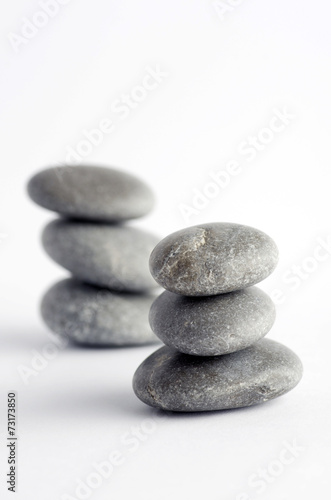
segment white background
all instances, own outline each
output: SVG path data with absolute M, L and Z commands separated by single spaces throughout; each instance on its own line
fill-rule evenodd
M 331 134 L 330 5 L 326 0 L 232 1 L 238 5 L 221 16 L 210 0 L 93 0 L 73 0 L 59 7 L 57 14 L 15 50 L 8 37 L 20 34 L 26 18 L 32 20 L 40 8 L 37 0 L 2 2 L 0 47 L 1 55 L 1 245 L 1 387 L 0 440 L 1 497 L 34 500 L 80 498 L 75 492 L 78 478 L 85 482 L 94 470 L 93 463 L 103 462 L 117 449 L 122 455 L 121 464 L 86 498 L 101 499 L 247 499 L 290 500 L 328 497 L 330 470 L 330 252 L 320 250 L 320 241 L 330 241 L 330 138 Z M 39 318 L 38 304 L 43 291 L 67 274 L 43 253 L 40 243 L 40 230 L 54 215 L 32 204 L 24 189 L 29 176 L 45 166 L 64 161 L 69 147 L 75 148 L 84 137 L 83 131 L 95 128 L 104 117 L 114 120 L 114 130 L 84 159 L 85 163 L 113 165 L 137 174 L 154 188 L 159 202 L 153 214 L 136 223 L 163 236 L 185 226 L 210 221 L 229 221 L 251 225 L 267 232 L 278 244 L 281 256 L 279 267 L 260 287 L 271 293 L 280 289 L 281 299 L 277 300 L 278 317 L 270 337 L 285 343 L 301 356 L 305 371 L 303 380 L 294 391 L 277 400 L 249 409 L 206 414 L 170 415 L 163 419 L 134 397 L 130 383 L 136 367 L 155 347 L 108 350 L 63 348 L 24 384 L 17 367 L 36 364 L 35 356 L 54 342 Z M 13 388 L 18 394 L 18 493 L 6 492 L 6 395 Z M 241 170 L 206 206 L 187 220 L 181 215 L 181 204 L 192 205 L 195 189 L 202 191 L 210 180 L 209 171 L 222 171 L 230 160 L 237 160 Z M 159 66 L 168 75 L 125 119 L 111 110 L 112 103 L 141 83 L 147 68 Z M 268 127 L 276 109 L 285 110 L 294 117 L 251 161 L 239 149 L 241 144 Z M 279 461 L 294 440 L 300 448 L 296 455 L 286 454 L 286 465 Z M 260 468 L 268 470 L 268 478 L 256 483 Z M 127 443 L 139 427 L 141 435 Z

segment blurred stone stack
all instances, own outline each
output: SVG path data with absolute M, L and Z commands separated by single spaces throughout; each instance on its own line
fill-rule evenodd
M 45 228 L 42 235 L 43 248 L 54 261 L 72 273 L 72 277 L 57 283 L 44 295 L 41 306 L 41 313 L 45 322 L 52 331 L 79 344 L 110 346 L 138 345 L 158 341 L 148 325 L 148 311 L 154 298 L 153 291 L 156 285 L 149 272 L 148 261 L 150 253 L 158 241 L 156 236 L 140 229 L 124 224 L 128 220 L 138 218 L 148 213 L 154 205 L 154 197 L 149 187 L 132 175 L 110 168 L 87 166 L 66 166 L 46 169 L 35 175 L 28 184 L 28 192 L 33 201 L 44 208 L 57 212 L 61 217 L 50 222 Z
M 150 406 L 173 411 L 209 411 L 249 406 L 269 400 L 286 393 L 298 383 L 302 374 L 302 366 L 298 357 L 288 348 L 274 341 L 262 338 L 270 331 L 275 319 L 275 307 L 268 295 L 254 285 L 267 277 L 275 268 L 278 258 L 278 250 L 272 239 L 261 231 L 247 226 L 225 223 L 210 223 L 184 229 L 168 236 L 157 245 L 150 258 L 150 270 L 156 281 L 166 289 L 154 302 L 150 311 L 150 323 L 154 332 L 166 345 L 147 358 L 136 371 L 133 382 L 134 391 L 141 400 Z

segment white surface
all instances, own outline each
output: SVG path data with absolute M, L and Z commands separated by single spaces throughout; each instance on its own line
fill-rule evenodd
M 253 499 L 283 500 L 324 498 L 329 494 L 330 461 L 330 253 L 318 253 L 319 238 L 330 238 L 330 137 L 331 133 L 330 2 L 245 0 L 220 19 L 211 0 L 70 1 L 16 53 L 8 40 L 9 32 L 20 33 L 24 17 L 31 19 L 40 9 L 37 1 L 2 2 L 1 13 L 1 225 L 1 383 L 0 434 L 1 498 L 32 500 L 79 498 L 75 492 L 77 477 L 85 482 L 97 464 L 119 449 L 124 462 L 86 498 L 101 499 Z M 155 213 L 136 224 L 158 231 L 161 237 L 184 226 L 209 221 L 231 221 L 256 226 L 271 235 L 279 246 L 281 258 L 277 271 L 260 286 L 269 292 L 280 289 L 284 295 L 270 337 L 287 344 L 301 356 L 305 370 L 304 379 L 292 393 L 265 405 L 243 410 L 196 415 L 174 415 L 161 419 L 136 399 L 130 387 L 134 369 L 154 348 L 99 350 L 64 348 L 24 385 L 17 370 L 20 365 L 30 366 L 50 341 L 38 313 L 38 301 L 46 288 L 66 274 L 42 252 L 39 239 L 41 228 L 53 215 L 31 204 L 25 193 L 25 182 L 39 168 L 65 160 L 68 145 L 74 148 L 83 137 L 83 130 L 95 128 L 104 117 L 114 120 L 114 129 L 84 161 L 123 167 L 147 180 L 159 196 Z M 184 221 L 178 205 L 191 203 L 194 189 L 203 190 L 210 180 L 209 171 L 224 169 L 229 160 L 238 160 L 240 173 L 199 213 Z M 14 388 L 18 394 L 18 493 L 6 492 L 6 393 Z M 110 109 L 113 102 L 142 82 L 148 67 L 158 66 L 169 75 L 124 120 Z M 296 117 L 250 162 L 239 150 L 240 144 L 267 127 L 275 112 L 285 108 Z M 293 279 L 293 265 L 313 266 L 300 278 Z M 295 440 L 301 448 L 296 457 L 283 450 Z M 260 468 L 269 469 L 272 478 L 255 483 Z M 145 430 L 136 441 L 123 442 L 142 425 Z M 149 428 L 145 420 L 154 417 L 155 424 Z M 314 267 L 313 254 L 321 259 Z

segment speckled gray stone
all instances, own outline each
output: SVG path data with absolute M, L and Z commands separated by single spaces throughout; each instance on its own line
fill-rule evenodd
M 229 223 L 208 223 L 187 228 L 174 233 L 163 239 L 152 252 L 150 259 L 150 269 L 153 276 L 160 285 L 171 292 L 188 296 L 209 296 L 238 290 L 255 284 L 266 278 L 275 268 L 278 258 L 278 250 L 272 239 L 263 232 L 248 226 Z
M 166 346 L 156 351 L 141 364 L 134 375 L 133 386 L 135 393 L 139 399 L 150 406 L 166 410 L 182 412 L 192 412 L 218 410 L 250 406 L 267 401 L 282 395 L 291 390 L 300 381 L 302 374 L 302 365 L 298 357 L 289 349 L 280 343 L 267 339 L 262 339 L 252 346 L 240 351 L 222 356 L 200 357 L 184 354 Z
M 57 283 L 48 290 L 44 296 L 41 305 L 41 314 L 48 327 L 57 334 L 65 337 L 76 343 L 99 346 L 115 346 L 138 345 L 158 342 L 157 338 L 152 332 L 148 323 L 148 311 L 154 297 L 152 295 L 119 293 L 85 284 L 75 279 L 66 279 Z
M 62 266 L 71 272 L 78 278 L 91 284 L 116 290 L 138 292 L 155 288 L 156 284 L 149 272 L 148 265 L 149 254 L 158 240 L 156 236 L 140 229 L 127 226 L 115 226 L 107 224 L 82 222 L 57 219 L 48 224 L 43 231 L 42 240 L 45 249 L 49 256 Z
M 146 184 L 131 174 L 111 168 L 79 165 L 75 166 L 53 167 L 43 170 L 32 177 L 28 184 L 28 192 L 33 201 L 45 208 L 54 211 L 71 218 L 116 222 L 140 217 L 150 212 L 154 205 L 154 197 L 152 192 Z
M 193 355 L 206 356 L 220 355 L 237 351 L 245 348 L 257 341 L 269 332 L 275 320 L 275 307 L 269 296 L 257 287 L 250 287 L 243 290 L 209 297 L 185 297 L 166 291 L 155 300 L 151 308 L 149 317 L 152 330 L 166 345 L 177 349 L 181 352 Z

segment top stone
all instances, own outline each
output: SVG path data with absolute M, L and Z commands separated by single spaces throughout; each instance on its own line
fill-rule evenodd
M 273 240 L 260 230 L 247 226 L 229 223 L 210 223 L 190 227 L 176 232 L 163 239 L 154 249 L 150 258 L 150 271 L 157 283 L 169 291 L 186 296 L 209 296 L 239 290 L 257 283 L 266 278 L 275 269 L 278 259 L 278 250 Z
M 44 208 L 57 212 L 63 216 L 72 218 L 112 222 L 119 222 L 140 217 L 150 212 L 154 204 L 154 196 L 149 187 L 139 179 L 132 175 L 118 170 L 103 167 L 83 166 L 66 166 L 49 168 L 38 173 L 32 177 L 27 186 L 28 193 L 32 200 Z

